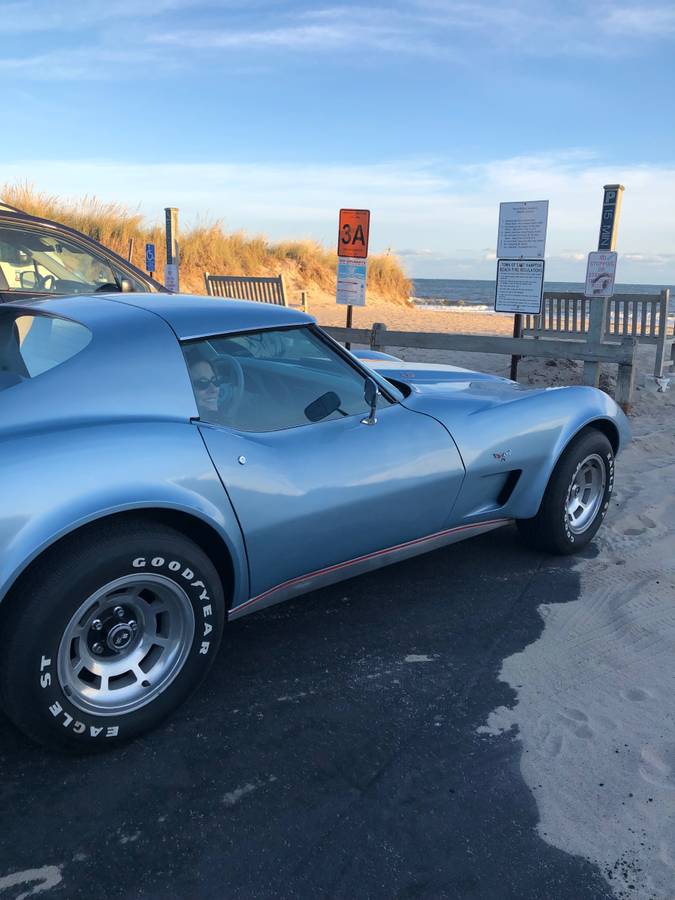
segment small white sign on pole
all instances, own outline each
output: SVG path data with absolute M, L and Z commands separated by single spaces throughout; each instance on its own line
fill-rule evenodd
M 336 302 L 341 305 L 366 306 L 366 293 L 367 259 L 339 257 L 338 261 Z
M 618 253 L 612 251 L 596 251 L 589 253 L 586 273 L 585 296 L 589 298 L 593 297 L 608 298 L 613 296 L 614 290 Z
M 179 288 L 178 273 L 178 265 L 174 263 L 170 264 L 166 264 L 164 271 L 164 285 L 169 291 L 178 292 Z
M 497 245 L 497 257 L 509 259 L 544 259 L 545 251 L 548 211 L 548 200 L 540 201 L 505 202 L 500 203 L 498 238 Z
M 499 259 L 497 269 L 495 303 L 494 310 L 498 312 L 537 315 L 541 313 L 544 279 L 544 260 L 533 259 L 527 260 L 517 260 Z

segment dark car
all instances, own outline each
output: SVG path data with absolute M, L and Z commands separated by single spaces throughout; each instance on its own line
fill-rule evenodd
M 52 221 L 30 215 L 0 201 L 0 303 L 43 296 L 86 294 L 94 292 L 167 292 L 165 287 L 112 251 L 76 230 Z

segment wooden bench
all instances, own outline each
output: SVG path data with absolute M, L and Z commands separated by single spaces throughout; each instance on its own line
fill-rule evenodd
M 270 277 L 244 276 L 215 275 L 205 272 L 205 282 L 207 294 L 211 296 L 260 302 L 283 306 L 287 306 L 282 275 Z
M 666 289 L 655 295 L 637 294 L 618 294 L 606 301 L 601 341 L 611 343 L 619 343 L 626 338 L 634 338 L 640 343 L 656 345 L 655 377 L 661 377 L 675 366 L 675 328 L 669 325 L 669 291 Z M 599 298 L 587 298 L 581 293 L 545 292 L 540 316 L 525 315 L 523 322 L 523 336 L 533 338 L 548 338 L 593 339 L 591 324 L 591 308 L 604 302 Z

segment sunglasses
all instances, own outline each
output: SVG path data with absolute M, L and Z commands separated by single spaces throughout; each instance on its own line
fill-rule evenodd
M 210 386 L 218 387 L 224 383 L 224 380 L 222 376 L 215 375 L 210 378 L 202 377 L 195 379 L 192 383 L 195 390 L 200 391 L 206 391 Z

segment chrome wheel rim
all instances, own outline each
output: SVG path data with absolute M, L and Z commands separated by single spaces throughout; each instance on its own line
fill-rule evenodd
M 187 595 L 180 586 L 162 575 L 145 574 L 125 576 L 103 586 L 80 605 L 65 630 L 58 650 L 57 673 L 61 687 L 70 701 L 84 712 L 100 716 L 132 713 L 156 699 L 179 674 L 188 656 L 195 633 L 194 611 Z
M 567 492 L 565 511 L 568 530 L 575 535 L 581 534 L 587 530 L 595 520 L 603 501 L 606 484 L 606 470 L 604 461 L 599 454 L 591 454 L 578 464 Z

